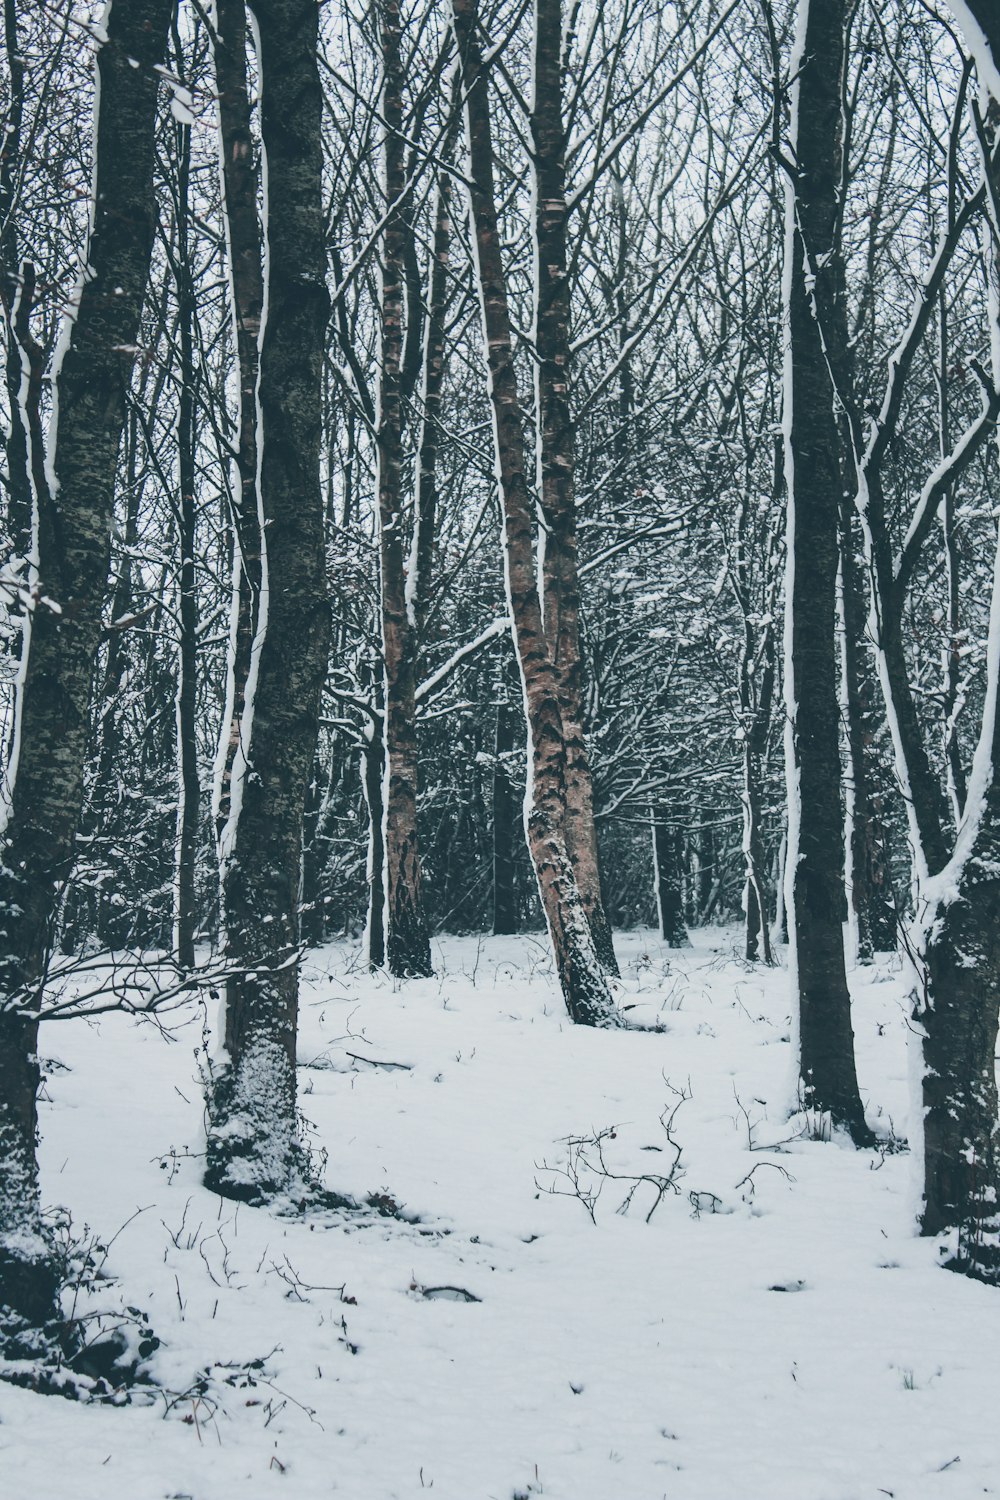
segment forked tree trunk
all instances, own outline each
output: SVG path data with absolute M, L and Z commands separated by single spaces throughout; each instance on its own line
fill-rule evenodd
M 239 408 L 237 454 L 238 489 L 233 502 L 233 593 L 226 703 L 217 755 L 213 807 L 217 837 L 221 837 L 230 813 L 230 788 L 239 742 L 258 615 L 261 581 L 261 541 L 258 485 L 257 416 L 259 345 L 263 299 L 262 244 L 257 202 L 259 171 L 254 155 L 247 73 L 247 24 L 245 0 L 216 0 L 214 59 L 219 101 L 223 199 L 233 305 L 231 309 L 239 374 Z
M 870 1141 L 858 1088 L 843 939 L 843 833 L 835 643 L 835 619 L 839 510 L 844 481 L 841 437 L 829 364 L 813 302 L 829 328 L 835 324 L 835 302 L 843 293 L 837 229 L 843 134 L 841 91 L 846 19 L 842 0 L 801 0 L 798 42 L 792 66 L 792 155 L 798 169 L 786 188 L 785 384 L 786 481 L 789 495 L 786 652 L 787 766 L 790 805 L 788 898 L 799 1016 L 799 1073 L 802 1104 L 848 1129 L 857 1143 Z
M 914 1122 L 914 1134 L 922 1134 L 924 1199 L 921 1226 L 924 1234 L 946 1235 L 951 1267 L 985 1280 L 1000 1281 L 1000 1133 L 995 1064 L 1000 1006 L 1000 593 L 1000 551 L 995 563 L 987 662 L 987 690 L 982 728 L 952 857 L 942 870 L 925 851 L 923 866 L 940 872 L 923 879 L 918 912 L 914 996 L 914 1017 L 923 1033 L 923 1118 Z M 996 149 L 996 121 L 1000 100 L 1000 13 L 987 0 L 963 0 L 953 6 L 978 65 L 981 86 L 992 95 L 991 134 L 983 160 L 988 224 L 983 236 L 989 288 L 994 385 L 1000 384 L 1000 258 L 996 252 L 1000 226 L 1000 184 L 987 159 Z M 931 825 L 940 814 L 939 800 L 924 808 L 922 822 Z M 905 775 L 907 741 L 897 733 L 895 748 Z
M 533 150 L 535 237 L 537 482 L 543 522 L 538 541 L 542 562 L 542 605 L 548 646 L 556 661 L 565 738 L 565 839 L 598 956 L 606 970 L 617 977 L 619 971 L 601 889 L 591 773 L 583 725 L 583 674 L 577 546 L 574 435 L 570 396 L 570 290 L 567 268 L 566 140 L 562 116 L 563 33 L 561 0 L 535 0 L 534 55 L 534 94 L 531 118 Z
M 317 743 L 320 693 L 327 667 L 329 611 L 326 593 L 320 458 L 322 368 L 329 303 L 325 275 L 321 131 L 322 97 L 318 67 L 318 10 L 312 0 L 258 0 L 254 7 L 260 50 L 262 142 L 266 160 L 267 312 L 260 359 L 260 490 L 265 523 L 256 681 L 247 696 L 234 772 L 223 889 L 228 960 L 235 972 L 227 984 L 225 1038 L 228 1060 L 211 1093 L 206 1182 L 217 1192 L 251 1201 L 303 1188 L 303 1165 L 296 1127 L 295 1057 L 298 991 L 299 909 L 304 808 Z
M 453 0 L 453 21 L 464 93 L 470 164 L 470 190 L 475 261 L 481 299 L 503 525 L 505 576 L 513 632 L 522 678 L 529 742 L 530 796 L 527 803 L 527 836 L 565 1002 L 572 1018 L 579 1023 L 610 1027 L 621 1023 L 595 949 L 566 840 L 567 727 L 564 716 L 559 668 L 547 640 L 536 577 L 531 500 L 526 471 L 523 416 L 518 394 L 506 284 L 497 221 L 487 77 L 483 67 L 475 0 Z
M 403 536 L 401 367 L 403 355 L 404 288 L 404 241 L 407 231 L 403 200 L 405 182 L 399 0 L 379 0 L 383 70 L 382 113 L 385 131 L 384 162 L 387 214 L 382 253 L 382 344 L 377 437 L 381 605 L 385 686 L 385 784 L 383 792 L 386 952 L 390 972 L 398 977 L 431 975 L 432 970 L 428 930 L 423 915 L 417 821 L 418 755 L 416 720 L 417 635 L 412 610 L 408 609 Z
M 33 489 L 39 579 L 33 608 L 24 628 L 23 690 L 20 696 L 7 841 L 0 873 L 0 1284 L 3 1302 L 36 1329 L 54 1310 L 55 1275 L 40 1220 L 36 1152 L 38 1071 L 37 1046 L 39 992 L 47 964 L 58 897 L 71 872 L 83 794 L 83 771 L 89 733 L 93 666 L 99 648 L 102 608 L 108 580 L 115 471 L 154 233 L 153 159 L 157 88 L 166 45 L 171 0 L 115 0 L 97 61 L 99 85 L 95 109 L 96 203 L 79 287 L 55 363 L 48 486 L 36 467 Z

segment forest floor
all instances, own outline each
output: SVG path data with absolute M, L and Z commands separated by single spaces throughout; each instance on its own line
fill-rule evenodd
M 1000 1493 L 1000 1293 L 937 1268 L 938 1247 L 913 1236 L 913 1161 L 907 1153 L 810 1138 L 808 1119 L 788 1117 L 791 1059 L 787 975 L 740 962 L 735 931 L 713 929 L 678 954 L 647 933 L 620 935 L 621 1002 L 641 1030 L 601 1033 L 567 1025 L 541 939 L 448 938 L 435 946 L 437 978 L 400 985 L 361 971 L 356 948 L 335 944 L 308 958 L 302 1005 L 300 1101 L 332 1189 L 399 1205 L 418 1221 L 343 1211 L 296 1219 L 223 1201 L 200 1187 L 202 1011 L 194 1005 L 169 1017 L 170 1034 L 125 1015 L 47 1025 L 41 1047 L 50 1064 L 42 1117 L 44 1194 L 110 1245 L 105 1280 L 80 1295 L 78 1312 L 126 1306 L 145 1309 L 162 1343 L 151 1364 L 157 1384 L 124 1408 L 76 1403 L 0 1386 L 0 1496 L 14 1500 L 236 1500 L 245 1497 L 478 1500 L 955 1500 Z M 860 1077 L 872 1124 L 891 1142 L 905 1135 L 909 1093 L 902 983 L 896 960 L 853 973 Z

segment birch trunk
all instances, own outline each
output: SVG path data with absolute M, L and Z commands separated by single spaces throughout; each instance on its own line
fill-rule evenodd
M 389 971 L 397 977 L 426 976 L 432 973 L 429 937 L 423 914 L 417 820 L 418 756 L 416 725 L 417 640 L 415 622 L 407 606 L 402 503 L 402 429 L 401 368 L 403 355 L 405 218 L 403 201 L 405 182 L 399 0 L 380 0 L 383 75 L 382 112 L 385 130 L 384 163 L 387 216 L 382 252 L 382 348 L 377 436 L 381 600 L 385 690 L 385 781 L 383 793 L 386 949 Z M 410 307 L 411 322 L 417 309 Z
M 97 60 L 99 86 L 94 125 L 95 158 L 93 218 L 73 317 L 67 317 L 53 374 L 54 403 L 47 477 L 36 470 L 33 486 L 39 580 L 24 634 L 24 682 L 16 734 L 25 752 L 17 758 L 0 882 L 0 1280 L 5 1304 L 35 1328 L 54 1312 L 55 1277 L 40 1219 L 36 1152 L 39 1002 L 59 896 L 71 872 L 83 794 L 83 771 L 89 733 L 93 667 L 100 640 L 102 607 L 108 580 L 115 471 L 154 233 L 153 161 L 158 71 L 164 62 L 170 0 L 116 0 Z
M 303 1156 L 297 1140 L 295 1071 L 303 818 L 318 733 L 320 691 L 327 668 L 329 613 L 326 591 L 320 456 L 322 366 L 329 305 L 325 274 L 321 131 L 322 99 L 318 67 L 318 12 L 313 0 L 257 0 L 253 12 L 257 27 L 265 181 L 267 277 L 259 388 L 260 495 L 265 527 L 256 685 L 247 699 L 240 735 L 247 764 L 235 763 L 228 854 L 223 881 L 227 957 L 236 972 L 227 984 L 225 1043 L 229 1060 L 211 1092 L 206 1181 L 216 1192 L 250 1201 L 303 1190 Z
M 531 119 L 535 217 L 536 375 L 536 433 L 539 493 L 543 525 L 539 528 L 544 622 L 549 648 L 556 662 L 566 745 L 565 799 L 566 803 L 565 839 L 598 957 L 607 971 L 616 977 L 619 972 L 601 889 L 591 773 L 584 731 L 580 597 L 577 552 L 574 433 L 570 399 L 570 292 L 567 270 L 566 140 L 562 116 L 562 0 L 535 0 L 534 95 Z
M 512 626 L 521 673 L 529 738 L 529 788 L 526 800 L 526 832 L 568 1014 L 579 1023 L 608 1027 L 621 1023 L 595 949 L 566 840 L 567 727 L 564 716 L 559 668 L 548 643 L 536 575 L 531 500 L 526 468 L 523 416 L 518 394 L 508 302 L 497 221 L 487 83 L 479 40 L 475 0 L 453 0 L 453 22 L 464 93 L 470 167 L 470 190 L 475 261 L 481 297 L 502 516 L 505 572 Z

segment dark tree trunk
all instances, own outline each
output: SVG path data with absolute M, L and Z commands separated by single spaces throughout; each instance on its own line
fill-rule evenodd
M 972 854 L 963 866 L 956 898 L 937 903 L 927 914 L 917 973 L 916 1018 L 923 1029 L 923 1099 L 924 1195 L 921 1231 L 929 1235 L 951 1233 L 952 1267 L 995 1282 L 1000 1277 L 1000 1135 L 995 1061 L 1000 997 L 1000 798 L 993 794 Z M 994 764 L 1000 748 L 994 745 Z
M 258 484 L 257 413 L 260 332 L 263 300 L 263 279 L 261 233 L 257 203 L 259 172 L 254 156 L 247 74 L 247 32 L 245 0 L 217 0 L 214 56 L 219 102 L 223 187 L 240 397 L 237 461 L 239 491 L 234 500 L 233 592 L 234 602 L 227 701 L 218 756 L 213 810 L 218 838 L 222 838 L 230 810 L 230 788 L 240 736 L 257 623 L 261 581 L 261 550 Z
M 223 880 L 228 960 L 236 971 L 227 984 L 225 1041 L 229 1059 L 211 1097 L 206 1182 L 219 1193 L 251 1201 L 302 1188 L 302 1158 L 296 1131 L 295 1055 L 298 993 L 299 907 L 304 808 L 317 744 L 320 694 L 327 667 L 329 610 L 326 594 L 320 455 L 322 369 L 329 307 L 325 270 L 321 132 L 322 100 L 317 53 L 318 10 L 312 0 L 258 0 L 254 7 L 260 42 L 262 140 L 267 162 L 268 309 L 261 350 L 259 390 L 262 511 L 266 526 L 262 563 L 268 605 L 262 605 L 257 679 L 240 728 L 247 766 L 237 756 L 233 779 L 233 837 Z
M 384 773 L 384 745 L 381 714 L 376 713 L 362 747 L 361 764 L 363 794 L 368 812 L 369 832 L 366 872 L 369 891 L 365 938 L 365 958 L 371 969 L 381 968 L 385 961 L 385 912 Z
M 949 1235 L 952 1267 L 994 1282 L 1000 1280 L 1000 1137 L 996 1076 L 996 1053 L 1000 1004 L 1000 721 L 1000 663 L 996 637 L 1000 591 L 995 582 L 991 610 L 986 703 L 981 735 L 970 778 L 959 842 L 940 881 L 934 881 L 933 849 L 926 851 L 923 863 L 932 873 L 921 892 L 925 908 L 919 921 L 914 1013 L 923 1033 L 923 1233 Z M 957 14 L 961 24 L 981 33 L 968 39 L 982 68 L 981 85 L 993 95 L 991 151 L 996 152 L 997 112 L 1000 107 L 1000 14 L 990 0 L 965 0 L 966 12 Z M 992 241 L 990 275 L 998 275 L 997 244 L 1000 220 L 995 180 L 986 201 Z M 923 821 L 932 827 L 941 810 L 939 801 L 922 810 Z M 896 749 L 906 767 L 907 742 L 902 738 Z M 993 422 L 998 413 L 991 400 Z
M 604 968 L 615 977 L 619 973 L 611 931 L 602 897 L 591 773 L 583 725 L 583 674 L 577 546 L 574 433 L 570 397 L 570 291 L 567 267 L 566 141 L 562 115 L 562 67 L 563 33 L 561 0 L 535 0 L 534 97 L 531 118 L 533 153 L 536 259 L 536 439 L 538 454 L 538 488 L 544 525 L 538 530 L 542 563 L 542 606 L 547 640 L 557 666 L 565 739 L 565 839 L 597 954 Z
M 761 799 L 762 762 L 767 747 L 774 691 L 775 653 L 772 624 L 764 625 L 759 642 L 754 616 L 747 558 L 747 505 L 743 503 L 738 513 L 735 590 L 743 619 L 744 635 L 739 671 L 739 720 L 743 767 L 742 789 L 745 929 L 745 956 L 751 962 L 773 963 L 769 927 L 769 893 L 765 869 L 761 820 Z
M 176 238 L 176 274 L 179 321 L 180 386 L 178 416 L 179 505 L 177 510 L 179 565 L 179 641 L 176 716 L 179 797 L 176 830 L 174 917 L 174 947 L 178 964 L 186 970 L 194 967 L 194 935 L 196 919 L 195 882 L 200 805 L 197 740 L 197 609 L 195 563 L 196 501 L 195 489 L 196 409 L 194 342 L 195 292 L 188 242 L 191 126 L 177 121 L 174 132 L 177 155 Z M 180 58 L 180 42 L 175 23 L 175 51 Z
M 683 839 L 679 829 L 673 825 L 669 812 L 651 813 L 653 834 L 654 884 L 661 936 L 672 949 L 691 946 L 684 918 Z
M 95 121 L 96 181 L 93 227 L 84 255 L 90 273 L 82 279 L 61 362 L 54 371 L 55 402 L 50 439 L 55 488 L 37 493 L 38 584 L 31 616 L 25 619 L 25 674 L 17 730 L 22 752 L 17 759 L 0 885 L 0 1278 L 5 1303 L 36 1327 L 53 1308 L 54 1277 L 40 1223 L 36 1153 L 38 1068 L 37 1041 L 39 991 L 47 963 L 57 900 L 72 870 L 75 838 L 82 807 L 84 761 L 89 737 L 93 663 L 97 656 L 109 566 L 115 471 L 154 233 L 153 158 L 157 88 L 167 40 L 170 0 L 116 0 L 97 62 L 100 92 Z
M 6 440 L 8 494 L 5 520 L 7 539 L 15 556 L 26 556 L 31 540 L 32 497 L 30 439 L 23 417 L 19 419 L 23 366 L 32 364 L 28 323 L 33 290 L 24 285 L 17 232 L 16 194 L 24 105 L 25 63 L 19 48 L 16 0 L 4 0 L 4 35 L 8 75 L 8 105 L 0 137 L 0 300 L 7 324 L 5 375 L 8 408 L 12 418 Z M 37 351 L 34 362 L 40 381 L 41 351 Z
M 572 1018 L 579 1023 L 609 1027 L 621 1024 L 591 937 L 566 840 L 567 725 L 564 718 L 559 667 L 548 645 L 536 577 L 531 498 L 526 473 L 523 415 L 518 394 L 506 284 L 497 220 L 487 76 L 483 67 L 475 0 L 453 0 L 454 29 L 464 90 L 470 160 L 472 225 L 477 274 L 480 289 L 503 521 L 504 562 L 514 637 L 522 676 L 531 766 L 531 802 L 527 817 L 527 836 L 565 1002 Z
M 384 816 L 386 954 L 390 973 L 399 977 L 429 975 L 432 971 L 429 937 L 423 914 L 417 820 L 418 756 L 416 721 L 417 638 L 415 617 L 408 607 L 404 555 L 402 488 L 402 432 L 401 369 L 403 353 L 404 285 L 404 243 L 407 231 L 403 200 L 405 185 L 399 0 L 380 0 L 383 75 L 382 112 L 385 129 L 384 160 L 387 221 L 383 237 L 382 268 L 382 349 L 377 436 L 382 628 L 385 677 L 385 759 Z
M 792 154 L 797 166 L 794 183 L 787 186 L 786 269 L 786 480 L 789 492 L 786 685 L 788 720 L 788 777 L 793 814 L 790 824 L 790 920 L 794 925 L 795 974 L 799 1009 L 799 1059 L 801 1102 L 807 1109 L 825 1112 L 860 1143 L 870 1140 L 858 1089 L 843 942 L 843 832 L 835 646 L 835 619 L 839 513 L 844 483 L 841 440 L 830 369 L 813 300 L 828 328 L 836 322 L 829 309 L 844 292 L 838 240 L 838 185 L 842 180 L 843 129 L 841 95 L 846 20 L 842 0 L 799 0 L 805 10 L 801 50 L 793 64 Z

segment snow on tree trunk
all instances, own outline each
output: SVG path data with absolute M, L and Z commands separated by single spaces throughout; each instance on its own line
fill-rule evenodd
M 797 171 L 786 187 L 784 420 L 788 498 L 786 621 L 787 768 L 790 804 L 787 894 L 793 938 L 793 973 L 798 1003 L 799 1078 L 802 1104 L 848 1129 L 857 1143 L 870 1140 L 858 1089 L 842 929 L 844 903 L 839 710 L 836 675 L 835 618 L 839 510 L 844 478 L 833 385 L 819 321 L 839 292 L 837 229 L 843 134 L 841 84 L 845 20 L 843 4 L 801 0 L 793 65 L 791 140 Z
M 227 984 L 225 1039 L 227 1062 L 211 1089 L 206 1182 L 217 1192 L 252 1201 L 301 1188 L 302 1165 L 296 1130 L 295 1057 L 298 991 L 299 913 L 304 810 L 317 742 L 320 694 L 327 667 L 330 614 L 326 594 L 320 459 L 322 365 L 329 308 L 325 271 L 321 133 L 322 99 L 318 67 L 318 12 L 311 0 L 259 0 L 253 8 L 261 86 L 266 262 L 266 297 L 259 380 L 260 495 L 266 533 L 257 669 L 248 682 L 246 772 L 230 820 L 230 845 L 223 878 L 227 957 L 235 972 Z
M 533 540 L 532 506 L 526 470 L 523 414 L 518 394 L 507 292 L 497 220 L 487 82 L 479 40 L 475 0 L 453 0 L 452 15 L 464 91 L 469 154 L 473 244 L 482 311 L 502 518 L 505 578 L 510 616 L 522 680 L 529 739 L 529 773 L 525 804 L 527 837 L 553 948 L 556 966 L 568 1012 L 579 1023 L 608 1027 L 621 1024 L 590 931 L 566 838 L 567 731 L 559 669 L 545 633 Z
M 220 841 L 229 816 L 232 778 L 239 748 L 261 591 L 261 528 L 258 487 L 257 410 L 261 321 L 264 296 L 261 233 L 257 202 L 259 175 L 254 155 L 247 73 L 247 26 L 244 0 L 216 0 L 214 57 L 220 120 L 220 148 L 231 310 L 238 367 L 239 412 L 236 467 L 238 487 L 233 506 L 233 593 L 226 701 L 216 758 L 213 812 Z
M 561 0 L 535 0 L 534 55 L 534 95 L 531 115 L 535 250 L 535 375 L 537 480 L 543 524 L 538 536 L 543 614 L 548 643 L 557 665 L 566 744 L 565 839 L 599 959 L 609 973 L 617 976 L 619 972 L 601 889 L 591 771 L 584 732 L 580 598 L 577 551 L 574 433 L 570 397 L 570 286 L 567 270 L 566 140 L 562 114 L 563 33 Z
M 516 933 L 519 927 L 516 877 L 517 797 L 510 773 L 510 760 L 518 745 L 516 721 L 521 717 L 515 703 L 510 701 L 507 679 L 509 675 L 506 665 L 497 682 L 496 719 L 492 789 L 493 851 L 493 910 L 492 930 L 497 936 Z
M 78 290 L 64 324 L 53 368 L 53 397 L 47 472 L 36 473 L 35 540 L 39 579 L 30 632 L 26 631 L 17 735 L 23 748 L 10 796 L 10 814 L 0 876 L 0 1286 L 4 1303 L 35 1328 L 52 1312 L 55 1280 L 39 1216 L 36 1152 L 38 992 L 49 952 L 57 900 L 73 868 L 74 840 L 81 813 L 93 676 L 109 569 L 115 471 L 154 233 L 153 159 L 156 100 L 171 7 L 168 0 L 116 0 L 107 19 L 107 37 L 97 55 L 92 216 Z

